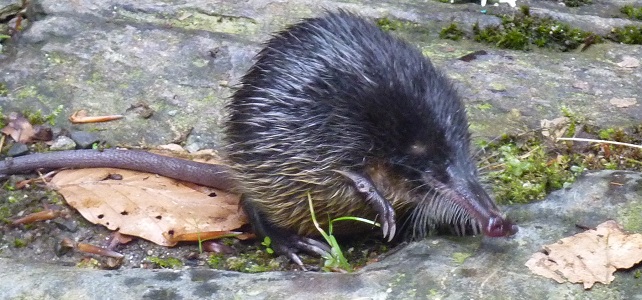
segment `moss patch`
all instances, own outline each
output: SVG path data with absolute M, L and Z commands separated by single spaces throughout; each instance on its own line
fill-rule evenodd
M 0 82 L 0 96 L 7 96 L 9 91 L 8 88 L 5 83 Z
M 576 7 L 592 4 L 592 0 L 565 0 L 560 2 L 564 3 L 566 7 Z
M 623 227 L 625 230 L 633 232 L 642 232 L 642 204 L 638 203 L 630 203 L 627 208 L 625 208 Z
M 428 34 L 429 30 L 425 27 L 420 24 L 414 22 L 406 21 L 399 20 L 386 17 L 382 18 L 375 19 L 376 26 L 383 30 L 388 32 L 393 31 L 406 31 L 415 33 Z
M 638 20 L 642 20 L 642 7 L 635 6 L 631 5 L 625 5 L 619 10 L 630 19 Z
M 182 267 L 183 265 L 182 261 L 179 259 L 172 257 L 165 258 L 155 257 L 147 257 L 147 260 L 159 267 L 162 268 L 176 269 Z
M 459 28 L 457 24 L 453 23 L 452 23 L 448 26 L 443 28 L 440 32 L 439 37 L 443 39 L 448 39 L 457 41 L 461 39 L 464 35 L 465 33 Z
M 622 43 L 627 44 L 642 44 L 642 27 L 630 25 L 631 26 L 626 26 L 612 29 L 612 34 L 608 37 L 613 41 Z
M 30 124 L 35 125 L 40 125 L 44 124 L 55 125 L 55 121 L 57 117 L 61 114 L 64 108 L 63 104 L 59 106 L 49 114 L 45 115 L 41 110 L 33 111 L 27 110 L 23 111 L 23 114 Z
M 519 50 L 529 50 L 535 47 L 544 48 L 561 51 L 569 51 L 578 48 L 587 39 L 595 34 L 574 28 L 567 24 L 548 18 L 542 18 L 531 16 L 528 7 L 523 6 L 521 9 L 521 14 L 511 15 L 500 15 L 502 21 L 501 25 L 482 28 L 476 23 L 473 27 L 473 38 L 475 41 L 492 44 L 500 48 Z M 597 37 L 596 42 L 602 42 L 601 38 Z
M 486 149 L 488 154 L 481 166 L 480 170 L 487 170 L 485 177 L 492 187 L 498 203 L 526 203 L 542 199 L 552 191 L 568 186 L 585 170 L 599 170 L 610 169 L 642 171 L 642 150 L 638 148 L 609 144 L 568 142 L 554 142 L 539 136 L 535 132 L 519 136 L 503 136 L 497 140 L 490 143 L 483 141 L 479 142 L 480 146 Z M 580 135 L 584 137 L 614 141 L 638 145 L 642 142 L 642 126 L 631 128 L 611 128 L 601 129 L 582 123 L 582 118 L 578 117 L 566 110 L 565 115 L 571 120 L 566 131 L 567 136 Z
M 466 259 L 472 255 L 473 254 L 469 253 L 455 252 L 457 253 L 453 253 L 452 257 L 454 262 L 460 265 L 464 263 Z
M 243 253 L 237 256 L 228 257 L 222 261 L 218 262 L 219 267 L 221 264 L 225 269 L 248 273 L 253 273 L 271 271 L 280 270 L 282 266 L 275 257 L 261 250 L 258 250 L 252 253 Z M 208 262 L 210 266 L 217 264 L 215 257 Z
M 571 159 L 567 156 L 549 153 L 544 145 L 535 139 L 520 141 L 513 137 L 505 136 L 497 142 L 489 145 L 497 155 L 489 160 L 494 169 L 486 177 L 491 181 L 496 198 L 499 203 L 526 203 L 542 199 L 549 193 L 573 182 L 584 168 L 572 165 Z

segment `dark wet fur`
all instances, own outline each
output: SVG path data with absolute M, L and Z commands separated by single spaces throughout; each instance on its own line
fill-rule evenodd
M 511 235 L 517 228 L 502 217 L 494 203 L 479 185 L 476 169 L 470 157 L 470 139 L 465 109 L 449 80 L 430 63 L 418 50 L 380 30 L 369 22 L 346 12 L 340 11 L 294 25 L 275 35 L 258 55 L 256 63 L 243 78 L 240 86 L 228 107 L 230 115 L 226 130 L 228 142 L 227 156 L 236 172 L 246 208 L 252 209 L 253 223 L 260 223 L 270 228 L 308 236 L 317 232 L 310 221 L 307 199 L 308 191 L 313 199 L 317 217 L 323 224 L 330 218 L 344 216 L 377 217 L 346 179 L 334 170 L 341 170 L 363 174 L 390 203 L 397 213 L 398 223 L 413 237 L 424 237 L 432 228 L 446 224 L 459 234 L 482 232 L 491 236 Z M 350 228 L 337 228 L 338 232 L 351 233 Z

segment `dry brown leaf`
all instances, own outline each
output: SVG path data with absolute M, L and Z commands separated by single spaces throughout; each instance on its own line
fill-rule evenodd
M 560 117 L 555 119 L 551 120 L 544 119 L 540 121 L 540 125 L 542 129 L 542 135 L 549 138 L 556 139 L 563 136 L 569 127 L 570 119 L 566 117 Z
M 239 208 L 239 196 L 221 191 L 203 193 L 190 188 L 175 180 L 151 174 L 118 169 L 101 168 L 62 171 L 55 176 L 51 182 L 55 189 L 62 194 L 68 203 L 76 209 L 88 220 L 124 234 L 137 236 L 161 245 L 172 246 L 178 242 L 175 237 L 198 233 L 202 235 L 212 232 L 233 230 L 247 223 L 245 215 Z M 117 174 L 122 176 L 121 180 L 110 179 L 110 174 Z
M 618 66 L 624 68 L 636 68 L 640 66 L 640 61 L 634 57 L 628 56 L 624 56 L 621 62 L 617 63 Z
M 28 120 L 18 113 L 13 112 L 8 116 L 9 122 L 5 127 L 1 129 L 1 132 L 12 137 L 14 141 L 22 143 L 28 143 L 34 138 L 35 132 L 33 127 Z
M 573 88 L 579 89 L 583 91 L 587 91 L 590 90 L 590 86 L 588 82 L 582 81 L 575 81 L 572 85 Z
M 611 104 L 619 108 L 624 108 L 636 105 L 638 103 L 637 102 L 636 98 L 612 98 L 609 100 L 610 104 Z
M 554 244 L 544 246 L 543 252 L 536 253 L 524 264 L 534 273 L 561 282 L 583 283 L 585 289 L 591 288 L 596 282 L 607 284 L 614 280 L 613 273 L 618 269 L 629 268 L 642 260 L 642 234 L 626 234 L 615 221 L 607 221 L 597 226 L 596 230 L 590 230 L 562 239 Z

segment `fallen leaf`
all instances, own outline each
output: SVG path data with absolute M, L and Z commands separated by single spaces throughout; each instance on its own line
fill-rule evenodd
M 546 137 L 550 137 L 551 138 L 556 139 L 564 135 L 568 128 L 570 123 L 570 119 L 566 117 L 561 117 L 551 120 L 544 119 L 540 121 L 540 125 L 542 129 L 542 135 Z
M 534 273 L 561 282 L 583 283 L 585 289 L 589 289 L 597 282 L 608 284 L 615 279 L 613 274 L 616 270 L 629 268 L 642 260 L 642 234 L 626 234 L 615 221 L 607 221 L 597 226 L 596 230 L 590 230 L 562 239 L 556 243 L 544 246 L 543 252 L 534 253 L 525 265 Z
M 1 132 L 12 137 L 14 141 L 21 143 L 26 143 L 30 142 L 34 138 L 35 132 L 33 127 L 26 118 L 25 118 L 20 114 L 13 112 L 10 113 L 8 118 L 9 122 L 4 128 L 2 128 Z
M 624 108 L 632 106 L 637 104 L 637 102 L 636 98 L 612 98 L 609 100 L 610 104 L 620 108 Z
M 239 208 L 239 196 L 221 191 L 199 192 L 176 180 L 150 174 L 119 169 L 101 168 L 68 170 L 59 172 L 51 181 L 52 186 L 61 194 L 69 204 L 76 209 L 88 220 L 124 234 L 137 236 L 163 246 L 174 246 L 178 241 L 176 237 L 194 234 L 205 236 L 218 231 L 226 232 L 238 228 L 247 223 L 245 215 Z M 116 173 L 121 176 L 109 176 Z M 111 178 L 123 178 L 118 180 Z
M 184 154 L 188 153 L 182 146 L 173 143 L 173 144 L 160 145 L 158 148 L 162 150 L 168 150 L 172 152 L 178 153 L 182 153 Z
M 633 57 L 629 56 L 624 56 L 622 61 L 616 64 L 620 67 L 625 68 L 636 68 L 640 66 L 640 61 L 637 59 Z
M 577 81 L 572 84 L 573 89 L 574 88 L 579 89 L 583 91 L 588 91 L 590 88 L 590 86 L 588 82 L 582 81 Z

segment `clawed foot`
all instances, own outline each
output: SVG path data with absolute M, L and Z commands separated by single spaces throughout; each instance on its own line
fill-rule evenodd
M 378 214 L 377 221 L 381 224 L 383 232 L 383 237 L 390 241 L 394 238 L 396 231 L 395 211 L 389 202 L 379 193 L 370 179 L 364 175 L 362 175 L 349 171 L 334 170 L 338 173 L 351 180 L 358 192 L 362 194 L 365 200 Z
M 323 243 L 313 239 L 293 234 L 289 234 L 284 232 L 274 233 L 271 237 L 272 243 L 272 249 L 278 254 L 284 255 L 297 264 L 302 270 L 306 270 L 298 254 L 301 251 L 311 254 L 323 257 L 328 257 L 330 254 L 330 247 Z
M 284 255 L 294 262 L 299 265 L 302 270 L 306 270 L 301 260 L 297 254 L 302 251 L 311 254 L 326 257 L 330 256 L 330 247 L 323 243 L 310 238 L 304 237 L 275 226 L 265 219 L 255 205 L 249 200 L 242 196 L 241 204 L 251 222 L 256 233 L 262 237 L 269 237 L 271 241 L 270 247 L 278 254 Z

